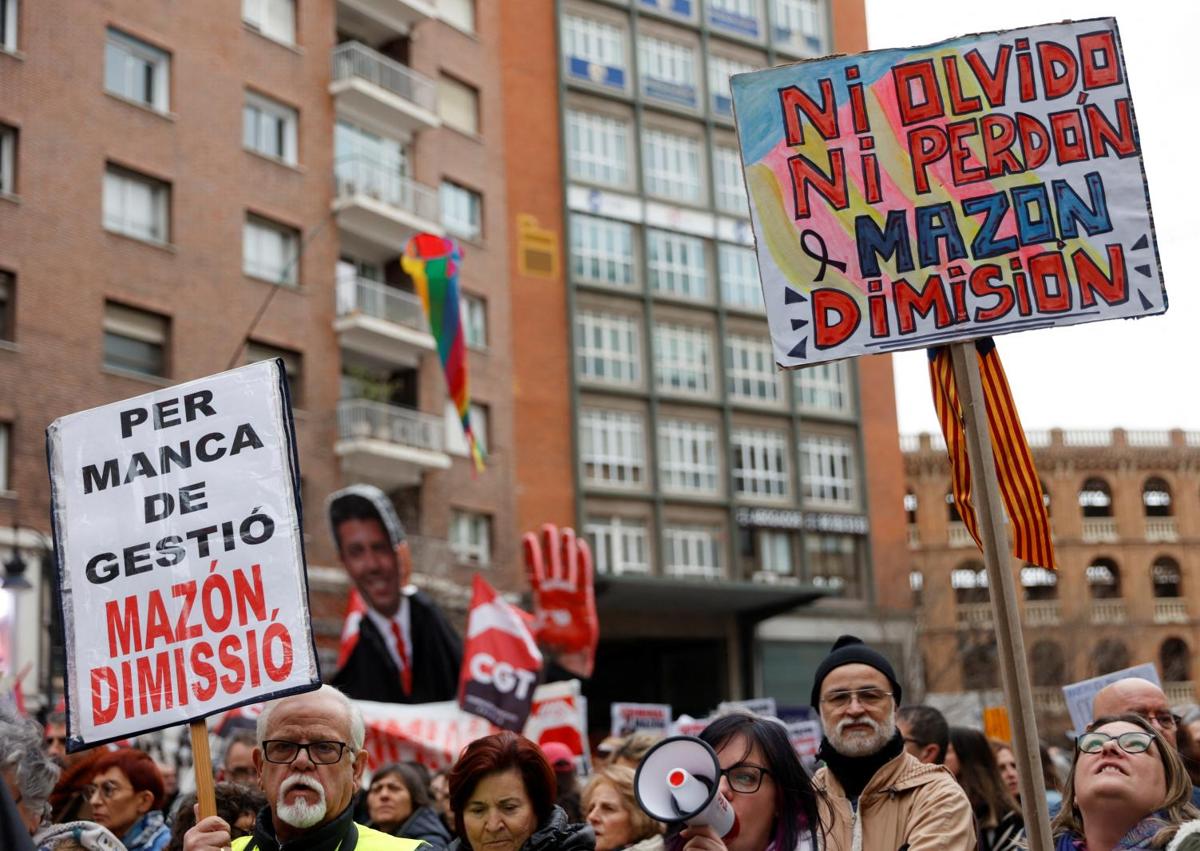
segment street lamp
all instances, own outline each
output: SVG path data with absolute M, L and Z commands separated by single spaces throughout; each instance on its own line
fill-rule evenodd
M 25 576 L 27 565 L 20 553 L 18 538 L 18 527 L 14 524 L 13 533 L 12 555 L 4 564 L 5 571 L 3 579 L 0 583 L 0 588 L 13 592 L 30 590 L 34 587 Z

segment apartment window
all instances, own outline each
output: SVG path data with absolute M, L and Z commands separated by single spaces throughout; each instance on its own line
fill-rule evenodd
M 633 227 L 626 223 L 574 214 L 571 217 L 571 269 L 576 280 L 625 287 L 635 286 L 635 261 L 633 243 Z
M 807 565 L 812 584 L 837 592 L 844 597 L 860 597 L 862 592 L 860 579 L 861 573 L 860 542 L 854 536 L 807 533 L 804 538 Z
M 0 49 L 12 52 L 17 50 L 18 18 L 18 0 L 0 0 Z
M 16 159 L 18 132 L 15 128 L 0 124 L 0 195 L 16 195 Z
M 485 514 L 458 510 L 452 510 L 451 515 L 449 542 L 451 551 L 460 563 L 472 564 L 484 567 L 490 566 L 490 560 L 491 517 Z
M 296 0 L 242 0 L 243 20 L 245 24 L 271 39 L 289 44 L 295 44 L 295 26 Z
M 774 0 L 774 37 L 781 47 L 789 48 L 793 51 L 812 56 L 819 56 L 828 52 L 828 43 L 825 13 L 825 0 Z
M 658 427 L 658 442 L 660 483 L 664 492 L 688 495 L 716 495 L 719 491 L 718 481 L 719 471 L 717 429 L 712 425 L 684 420 L 662 419 Z
M 650 574 L 650 565 L 647 529 L 644 521 L 615 517 L 591 517 L 585 524 L 585 532 L 591 545 L 595 569 L 598 574 L 618 576 L 626 574 L 645 575 Z
M 781 576 L 793 576 L 793 564 L 791 535 L 785 531 L 763 529 L 755 532 L 758 555 L 758 567 L 760 571 Z
M 608 185 L 622 187 L 630 184 L 629 125 L 625 120 L 574 110 L 568 110 L 566 121 L 568 170 L 570 178 Z
M 0 341 L 11 341 L 15 339 L 15 276 L 8 272 L 0 270 Z
M 796 372 L 794 377 L 799 406 L 806 411 L 838 415 L 850 415 L 854 407 L 849 365 L 845 362 L 834 362 L 807 367 Z
M 765 310 L 764 299 L 758 273 L 757 259 L 752 249 L 721 243 L 717 247 L 722 297 L 727 305 L 760 312 Z
M 749 215 L 749 209 L 739 152 L 733 148 L 718 146 L 713 148 L 714 164 L 714 175 L 716 184 L 715 198 L 717 208 L 723 212 L 745 217 Z
M 654 354 L 656 387 L 661 392 L 693 396 L 712 396 L 714 391 L 713 382 L 714 365 L 712 335 L 704 329 L 680 325 L 656 324 L 654 328 Z
M 708 0 L 707 6 L 709 26 L 714 29 L 753 39 L 761 39 L 763 32 L 761 0 Z
M 751 428 L 733 429 L 731 440 L 735 492 L 740 496 L 762 499 L 787 499 L 789 491 L 787 436 L 783 433 L 775 430 Z
M 708 59 L 708 73 L 709 93 L 712 111 L 716 116 L 733 119 L 733 105 L 730 79 L 731 75 L 745 73 L 756 69 L 751 64 L 718 55 L 710 55 Z
M 470 135 L 479 135 L 479 96 L 477 88 L 444 75 L 439 78 L 438 87 L 438 112 L 445 125 Z
M 720 530 L 714 527 L 701 525 L 668 525 L 663 531 L 665 554 L 665 571 L 667 575 L 679 578 L 720 579 L 723 575 L 721 548 L 719 544 Z
M 162 377 L 167 376 L 167 357 L 170 321 L 168 317 L 111 302 L 105 304 L 105 313 L 103 325 L 103 363 L 106 368 L 147 376 Z
M 585 482 L 592 485 L 630 489 L 642 489 L 646 478 L 643 420 L 639 415 L 625 412 L 600 410 L 584 410 L 580 418 L 581 458 Z
M 297 136 L 298 114 L 295 109 L 262 95 L 247 90 L 243 110 L 243 144 L 248 149 L 294 165 L 297 161 Z
M 340 118 L 335 124 L 335 156 L 337 164 L 360 163 L 372 172 L 383 176 L 376 179 L 381 181 L 391 175 L 407 176 L 410 170 L 407 153 L 400 141 L 373 133 Z
M 475 0 L 438 0 L 438 16 L 440 20 L 462 31 L 470 33 L 475 33 Z
M 296 229 L 253 215 L 248 215 L 244 224 L 243 269 L 245 274 L 275 283 L 295 286 L 298 282 L 298 257 L 299 233 Z
M 10 476 L 10 438 L 11 424 L 0 421 L 0 494 L 11 491 Z
M 105 87 L 109 92 L 150 107 L 162 113 L 169 110 L 169 76 L 170 56 L 162 50 L 109 27 L 107 34 L 105 57 Z
M 849 439 L 829 436 L 810 436 L 802 439 L 799 444 L 803 490 L 803 496 L 806 502 L 834 507 L 857 507 L 857 490 L 855 450 Z
M 661 294 L 693 299 L 708 299 L 708 265 L 704 242 L 699 238 L 665 231 L 647 230 L 648 268 L 651 288 Z
M 689 108 L 695 108 L 699 106 L 695 49 L 691 46 L 643 34 L 638 41 L 639 68 L 642 93 L 646 97 Z
M 441 223 L 450 232 L 467 240 L 478 240 L 482 234 L 481 214 L 482 202 L 481 194 L 448 181 L 442 181 L 440 188 Z
M 563 57 L 567 75 L 571 78 L 615 89 L 624 90 L 626 86 L 626 37 L 623 28 L 612 24 L 567 13 L 562 19 Z
M 164 243 L 169 240 L 169 185 L 161 181 L 109 164 L 106 169 L 103 185 L 103 218 L 105 229 L 143 240 Z
M 462 293 L 460 302 L 461 318 L 463 323 L 465 344 L 469 347 L 476 349 L 486 349 L 488 344 L 486 300 L 472 294 Z
M 278 358 L 282 360 L 290 389 L 293 407 L 303 407 L 304 396 L 303 371 L 303 359 L 301 353 L 291 350 L 253 341 L 248 341 L 245 348 L 244 363 L 249 364 Z
M 699 140 L 690 136 L 652 129 L 645 129 L 642 134 L 643 146 L 643 174 L 646 193 L 677 201 L 697 204 L 703 202 L 704 190 L 701 148 Z
M 752 403 L 778 405 L 783 401 L 780 382 L 777 374 L 770 341 L 755 337 L 729 334 L 726 339 L 726 368 L 727 390 L 731 400 Z
M 613 385 L 637 385 L 640 381 L 640 352 L 638 323 L 633 317 L 621 314 L 584 310 L 576 314 L 576 368 L 580 378 L 592 382 Z

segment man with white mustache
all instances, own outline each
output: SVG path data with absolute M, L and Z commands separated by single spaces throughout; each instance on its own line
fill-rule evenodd
M 344 694 L 326 684 L 318 690 L 269 702 L 258 718 L 253 762 L 269 804 L 258 814 L 252 835 L 231 840 L 230 826 L 217 815 L 202 819 L 184 835 L 184 851 L 279 851 L 282 846 L 291 851 L 416 851 L 428 845 L 422 841 L 394 837 L 353 822 L 353 800 L 368 760 L 363 745 L 366 730 L 360 711 Z
M 811 701 L 819 710 L 825 734 L 817 757 L 826 763 L 813 777 L 823 824 L 827 831 L 825 847 L 847 851 L 933 851 L 968 851 L 977 845 L 970 801 L 945 766 L 924 764 L 905 751 L 903 739 L 896 727 L 895 713 L 903 692 L 889 660 L 856 637 L 845 635 L 836 640 L 831 651 L 815 670 Z

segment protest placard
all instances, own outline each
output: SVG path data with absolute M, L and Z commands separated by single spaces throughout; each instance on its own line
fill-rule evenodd
M 1092 719 L 1092 708 L 1095 695 L 1106 686 L 1121 679 L 1131 678 L 1140 678 L 1161 686 L 1160 678 L 1157 670 L 1152 663 L 1144 663 L 1135 666 L 1063 686 L 1062 690 L 1067 708 L 1074 730 L 1083 732 Z
M 206 717 L 223 709 L 319 687 L 320 680 L 309 617 L 294 430 L 282 361 L 266 361 L 56 419 L 47 430 L 58 588 L 66 639 L 68 748 L 72 750 Z
M 973 35 L 916 48 L 883 50 L 794 64 L 732 77 L 732 92 L 763 289 L 777 363 L 788 368 L 868 353 L 921 347 L 1027 329 L 1162 313 L 1167 308 L 1132 102 L 1115 19 L 1105 18 Z
M 813 765 L 816 761 L 816 755 L 819 749 L 823 733 L 822 726 L 818 720 L 787 721 L 787 728 L 789 741 L 804 765 L 811 770 Z
M 611 719 L 610 736 L 623 737 L 642 732 L 666 736 L 670 731 L 672 720 L 672 707 L 667 704 L 616 702 L 611 705 Z

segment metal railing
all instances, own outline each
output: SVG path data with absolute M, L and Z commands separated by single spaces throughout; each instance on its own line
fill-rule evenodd
M 403 446 L 438 452 L 443 451 L 445 426 L 442 418 L 402 407 L 361 399 L 342 400 L 338 404 L 338 426 L 340 439 L 372 438 Z
M 1168 599 L 1154 599 L 1154 612 L 1153 617 L 1155 623 L 1185 623 L 1189 620 L 1187 604 L 1183 598 Z
M 1118 625 L 1127 623 L 1127 610 L 1125 602 L 1121 600 L 1096 600 L 1091 603 L 1091 623 L 1099 625 L 1104 624 L 1111 624 Z
M 338 276 L 336 287 L 336 309 L 338 317 L 358 313 L 423 332 L 428 332 L 428 325 L 420 298 L 414 295 L 379 282 L 353 275 Z
M 1115 518 L 1082 518 L 1081 539 L 1086 543 L 1114 543 L 1118 540 Z
M 1145 518 L 1145 537 L 1148 542 L 1175 542 L 1178 538 L 1175 517 L 1160 517 L 1158 518 Z
M 364 195 L 378 201 L 435 222 L 439 220 L 439 204 L 437 191 L 422 185 L 366 157 L 349 156 L 338 159 L 335 163 L 336 192 L 338 197 Z
M 381 54 L 358 42 L 347 42 L 334 47 L 332 76 L 335 82 L 353 78 L 364 80 L 431 112 L 436 112 L 437 100 L 436 83 L 399 62 Z

